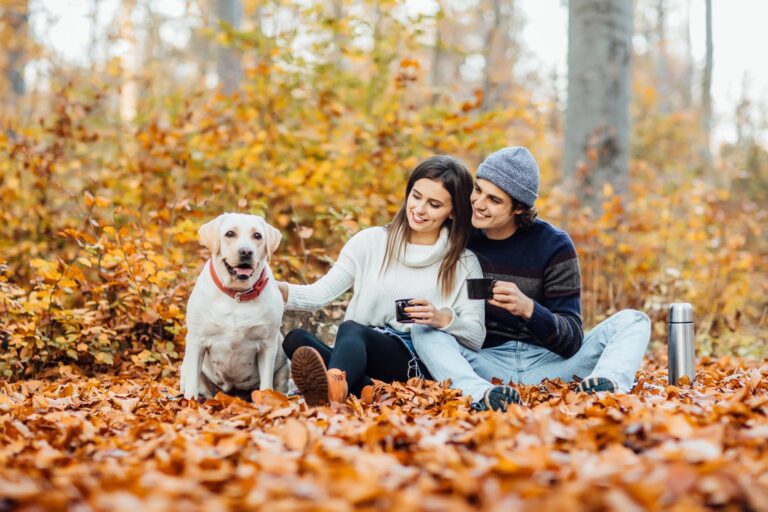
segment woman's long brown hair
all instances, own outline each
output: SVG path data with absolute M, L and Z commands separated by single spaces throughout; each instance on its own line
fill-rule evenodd
M 465 165 L 457 159 L 446 155 L 437 155 L 429 158 L 419 164 L 413 171 L 407 183 L 403 205 L 387 228 L 387 245 L 381 271 L 386 270 L 394 259 L 399 259 L 404 253 L 406 244 L 412 232 L 408 222 L 406 208 L 408 198 L 415 183 L 423 178 L 440 182 L 451 196 L 453 218 L 445 221 L 444 226 L 448 227 L 448 251 L 440 266 L 438 276 L 443 294 L 446 296 L 453 290 L 457 263 L 469 240 L 471 229 L 471 218 L 472 210 L 470 199 L 473 183 L 472 177 Z

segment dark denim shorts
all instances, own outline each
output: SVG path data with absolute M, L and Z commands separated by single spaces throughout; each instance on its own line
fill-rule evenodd
M 378 326 L 371 326 L 372 329 L 400 340 L 409 352 L 411 356 L 409 363 L 408 374 L 408 378 L 416 377 L 433 380 L 433 378 L 419 357 L 416 352 L 409 332 L 404 332 L 396 330 L 389 326 L 380 327 Z

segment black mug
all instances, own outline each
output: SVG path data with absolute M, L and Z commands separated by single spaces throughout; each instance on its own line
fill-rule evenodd
M 493 294 L 493 288 L 497 280 L 490 278 L 470 278 L 466 280 L 467 284 L 467 290 L 468 298 L 471 299 L 483 300 L 492 298 Z
M 405 308 L 411 305 L 410 302 L 413 299 L 407 298 L 409 299 L 403 299 L 395 300 L 396 316 L 397 322 L 402 323 L 413 323 L 414 319 L 409 316 L 405 311 Z

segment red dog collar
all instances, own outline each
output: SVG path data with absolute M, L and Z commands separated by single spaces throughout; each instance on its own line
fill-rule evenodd
M 238 302 L 245 302 L 257 298 L 262 292 L 269 280 L 266 276 L 266 265 L 259 278 L 250 290 L 242 291 L 238 291 L 225 287 L 220 280 L 215 271 L 212 260 L 209 260 L 210 273 L 216 286 L 223 292 L 233 298 Z

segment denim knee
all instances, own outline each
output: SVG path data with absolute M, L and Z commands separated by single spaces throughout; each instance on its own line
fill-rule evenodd
M 630 323 L 637 322 L 647 325 L 649 329 L 651 324 L 649 316 L 643 312 L 637 310 L 631 309 L 625 309 L 615 314 L 615 317 L 620 323 L 625 325 Z
M 647 333 L 647 339 L 645 342 L 646 346 L 650 339 L 651 331 L 651 321 L 647 314 L 637 310 L 631 309 L 627 309 L 616 313 L 613 317 L 620 328 L 623 330 L 636 323 L 636 328 L 641 329 L 644 334 Z
M 417 352 L 421 349 L 423 350 L 431 347 L 440 346 L 445 344 L 445 337 L 449 337 L 453 339 L 453 336 L 444 332 L 429 326 L 421 324 L 412 324 L 410 332 L 412 341 Z

